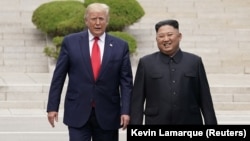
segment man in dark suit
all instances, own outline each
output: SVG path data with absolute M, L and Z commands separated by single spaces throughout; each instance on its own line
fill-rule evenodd
M 86 9 L 86 13 L 84 19 L 88 29 L 82 32 L 71 34 L 65 37 L 62 43 L 61 50 L 53 76 L 49 93 L 47 109 L 49 122 L 53 127 L 55 126 L 54 121 L 57 121 L 61 95 L 66 77 L 68 76 L 68 84 L 65 98 L 64 109 L 64 117 L 63 121 L 68 127 L 70 141 L 118 141 L 119 128 L 126 129 L 130 119 L 129 113 L 129 109 L 132 90 L 133 80 L 128 43 L 116 37 L 112 36 L 105 32 L 107 26 L 109 21 L 109 8 L 106 4 L 98 3 L 91 3 Z M 92 47 L 94 44 L 99 48 L 99 60 L 93 62 Z M 95 77 L 93 71 L 94 69 L 99 68 Z M 97 42 L 94 41 L 94 37 L 98 37 Z M 97 64 L 95 68 L 92 68 L 93 64 Z
M 155 26 L 157 45 L 160 51 L 145 56 L 140 59 L 135 77 L 134 86 L 132 93 L 131 107 L 130 124 L 143 124 L 144 121 L 146 125 L 159 124 L 176 125 L 183 124 L 188 125 L 217 124 L 217 122 L 209 86 L 205 71 L 201 57 L 181 50 L 179 45 L 182 37 L 182 35 L 179 31 L 179 26 L 178 21 L 170 19 L 158 22 Z

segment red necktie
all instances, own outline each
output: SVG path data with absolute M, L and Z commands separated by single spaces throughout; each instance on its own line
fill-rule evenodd
M 100 56 L 100 50 L 98 44 L 99 37 L 95 37 L 94 39 L 94 43 L 92 48 L 92 52 L 91 59 L 92 66 L 94 77 L 94 78 L 96 81 L 100 68 L 101 61 Z

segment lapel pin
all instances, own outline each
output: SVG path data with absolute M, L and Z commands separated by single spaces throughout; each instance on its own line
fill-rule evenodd
M 111 44 L 108 46 L 113 47 L 113 45 Z

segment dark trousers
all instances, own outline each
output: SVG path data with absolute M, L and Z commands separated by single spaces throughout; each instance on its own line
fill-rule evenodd
M 118 141 L 119 136 L 118 138 L 119 133 L 118 129 L 116 130 L 103 130 L 99 125 L 96 119 L 94 108 L 93 109 L 91 115 L 87 123 L 83 127 L 79 128 L 72 127 L 68 127 L 69 133 L 69 135 L 70 141 Z

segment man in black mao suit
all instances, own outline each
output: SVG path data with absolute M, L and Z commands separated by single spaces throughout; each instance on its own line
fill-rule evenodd
M 159 51 L 143 57 L 139 60 L 132 93 L 131 107 L 130 124 L 143 124 L 144 121 L 146 125 L 158 124 L 171 125 L 200 125 L 205 124 L 216 125 L 217 121 L 210 92 L 210 90 L 205 70 L 201 57 L 181 50 L 179 45 L 182 37 L 182 35 L 179 31 L 179 25 L 177 20 L 165 20 L 159 22 L 155 25 L 157 45 L 159 49 Z
M 109 19 L 109 9 L 108 5 L 100 3 L 91 3 L 86 9 L 85 15 L 84 19 L 88 29 L 78 33 L 71 34 L 65 37 L 62 43 L 61 50 L 53 76 L 49 93 L 47 109 L 49 122 L 53 127 L 55 126 L 54 121 L 58 121 L 58 113 L 62 90 L 66 78 L 68 75 L 68 84 L 65 98 L 64 109 L 64 117 L 63 122 L 68 126 L 69 134 L 69 141 L 118 141 L 119 127 L 126 129 L 130 119 L 129 113 L 133 82 L 129 51 L 128 43 L 116 37 L 112 36 L 105 32 Z M 100 50 L 101 66 L 96 80 L 94 77 L 91 59 L 93 57 L 91 54 L 94 41 L 94 37 L 99 37 L 98 44 Z

